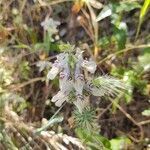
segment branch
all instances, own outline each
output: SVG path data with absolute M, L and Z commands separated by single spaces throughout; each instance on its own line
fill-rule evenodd
M 28 81 L 24 82 L 20 84 L 16 84 L 15 86 L 15 84 L 10 86 L 9 88 L 8 86 L 8 90 L 15 91 L 21 90 L 19 89 L 22 88 L 32 83 L 39 81 L 45 80 L 45 77 L 38 77 L 36 78 L 31 79 Z
M 117 53 L 111 54 L 109 55 L 97 63 L 97 65 L 98 65 L 113 57 L 114 55 L 118 55 L 122 53 L 127 52 L 134 49 L 146 48 L 150 47 L 150 44 L 146 45 L 142 45 L 134 46 L 127 48 L 124 49 L 116 52 Z
M 140 130 L 140 138 L 139 139 L 135 139 L 133 136 L 129 135 L 128 134 L 129 138 L 131 138 L 134 142 L 138 143 L 142 141 L 144 137 L 144 133 L 142 125 L 135 121 L 135 119 L 129 114 L 117 103 L 110 98 L 109 100 L 114 103 L 119 110 L 133 123 L 137 126 L 138 126 L 138 127 Z

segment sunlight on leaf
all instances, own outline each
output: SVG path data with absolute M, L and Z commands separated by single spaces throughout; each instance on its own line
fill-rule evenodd
M 150 115 L 150 108 L 148 109 L 143 111 L 142 114 L 144 116 L 145 116 L 149 117 Z
M 126 149 L 129 147 L 127 146 L 131 144 L 131 143 L 130 139 L 129 139 L 125 137 L 120 137 L 122 138 L 117 138 L 110 140 L 111 145 L 111 149 L 113 150 L 117 150 Z

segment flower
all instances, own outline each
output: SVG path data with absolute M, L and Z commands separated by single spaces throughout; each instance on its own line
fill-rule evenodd
M 52 80 L 53 79 L 59 74 L 59 86 L 60 90 L 57 94 L 53 96 L 52 101 L 56 103 L 54 104 L 59 107 L 66 101 L 69 102 L 73 102 L 73 103 L 77 108 L 79 112 L 82 112 L 87 105 L 87 102 L 85 97 L 83 94 L 83 90 L 85 90 L 95 96 L 114 96 L 118 94 L 123 90 L 125 89 L 125 85 L 119 80 L 114 78 L 107 75 L 98 77 L 94 79 L 88 78 L 84 74 L 84 69 L 86 69 L 89 73 L 94 74 L 96 70 L 97 65 L 96 64 L 93 60 L 89 59 L 90 60 L 85 60 L 83 57 L 83 53 L 84 52 L 77 48 L 75 56 L 71 53 L 73 52 L 69 53 L 65 52 L 58 55 L 57 54 L 57 58 L 53 64 L 51 70 L 47 73 L 47 78 Z
M 73 81 L 69 80 L 70 74 L 70 72 L 68 64 L 66 64 L 66 67 L 62 70 L 64 71 L 60 72 L 59 85 L 60 90 L 63 91 L 70 91 L 71 88 L 72 90 L 72 82 Z
M 60 26 L 60 22 L 58 21 L 56 21 L 51 18 L 47 18 L 42 22 L 41 23 L 42 28 L 43 27 L 45 31 L 50 31 L 52 35 L 53 34 L 54 34 L 58 32 L 57 27 L 59 24 Z
M 64 53 L 60 53 L 62 54 L 57 55 L 57 59 L 56 60 L 52 66 L 52 69 L 48 72 L 47 77 L 47 79 L 53 80 L 64 67 L 68 62 L 68 54 Z
M 81 66 L 91 73 L 93 73 L 91 74 L 95 73 L 97 65 L 96 64 L 93 60 L 90 59 L 89 61 L 85 60 L 82 62 Z
M 74 87 L 76 91 L 76 93 L 82 95 L 82 92 L 84 84 L 84 75 L 82 73 L 80 64 L 77 64 L 75 70 L 75 76 Z
M 44 69 L 51 66 L 52 64 L 50 62 L 46 61 L 39 61 L 36 65 L 38 68 L 39 66 L 39 72 L 43 71 Z
M 48 79 L 52 80 L 56 77 L 59 72 L 59 67 L 53 66 L 51 70 L 48 72 L 47 77 Z
M 94 62 L 91 58 L 88 62 L 88 60 L 84 60 L 83 57 L 83 50 L 82 52 L 79 48 L 78 50 L 77 48 L 76 55 L 78 62 L 77 62 L 79 66 L 84 68 L 85 69 L 89 72 L 93 74 L 94 73 L 95 73 L 97 65 L 96 66 L 95 60 Z
M 68 98 L 66 94 L 64 92 L 60 91 L 54 96 L 53 97 L 51 101 L 56 103 L 54 104 L 58 107 L 60 107 L 63 103 L 64 102 L 68 100 Z
M 81 69 L 81 65 L 83 61 L 83 56 L 82 55 L 83 51 L 77 50 L 76 55 L 77 59 L 75 67 L 74 80 L 75 78 L 74 82 L 74 86 L 76 93 L 77 99 L 82 99 L 82 95 L 83 89 L 85 82 L 82 67 Z

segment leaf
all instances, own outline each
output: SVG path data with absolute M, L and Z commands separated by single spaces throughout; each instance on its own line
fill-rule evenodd
M 56 123 L 62 122 L 63 121 L 63 117 L 57 117 L 55 118 L 51 118 L 46 125 L 43 126 L 35 131 L 36 135 L 37 134 L 43 131 L 44 130 L 45 130 L 49 127 Z
M 131 2 L 127 1 L 129 2 L 120 2 L 119 6 L 117 7 L 116 8 L 116 13 L 118 13 L 124 11 L 128 12 L 132 10 L 137 8 L 141 8 L 141 5 L 137 2 Z
M 144 116 L 145 116 L 149 117 L 150 115 L 150 108 L 148 109 L 143 111 L 142 114 Z
M 98 16 L 97 16 L 96 20 L 97 22 L 100 21 L 109 16 L 112 14 L 112 11 L 110 7 L 106 5 L 102 10 Z
M 114 36 L 117 42 L 118 48 L 120 50 L 125 48 L 126 41 L 127 37 L 127 34 L 126 29 L 125 29 L 121 27 L 117 27 L 114 25 Z M 121 22 L 120 25 L 121 26 Z
M 111 149 L 114 150 L 116 150 L 127 149 L 128 145 L 132 144 L 131 143 L 130 139 L 129 139 L 125 137 L 119 137 L 121 138 L 117 138 L 110 140 L 111 145 Z
M 101 38 L 100 38 L 98 42 L 98 43 L 100 46 L 101 47 L 105 49 L 107 49 L 111 43 L 111 38 L 109 36 L 105 36 Z
M 86 129 L 77 128 L 76 131 L 77 136 L 84 142 L 87 148 L 94 150 L 101 150 L 103 149 L 108 150 L 106 149 L 110 150 L 110 145 L 111 147 L 109 140 L 106 138 L 102 136 L 97 133 L 90 131 L 89 131 Z
M 150 69 L 150 53 L 146 53 L 143 55 L 138 57 L 139 63 L 140 66 L 143 67 L 144 71 L 149 71 Z
M 144 4 L 141 9 L 140 16 L 140 20 L 144 20 L 143 19 L 147 12 L 149 8 L 150 4 L 150 0 L 145 0 L 144 3 Z
M 149 55 L 150 53 L 150 46 L 148 47 L 143 49 L 142 54 L 148 53 Z
M 136 40 L 138 36 L 140 31 L 141 26 L 143 22 L 144 18 L 150 7 L 150 0 L 145 0 L 140 12 L 139 21 L 138 28 L 137 29 L 136 38 L 135 38 Z

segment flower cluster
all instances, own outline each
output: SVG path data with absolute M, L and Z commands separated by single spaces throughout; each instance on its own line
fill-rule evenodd
M 41 23 L 42 28 L 43 27 L 45 31 L 48 31 L 52 34 L 54 34 L 58 32 L 57 27 L 59 24 L 60 26 L 60 22 L 58 21 L 56 21 L 51 18 L 46 17 L 46 19 L 42 22 Z
M 55 61 L 52 65 L 52 69 L 48 72 L 47 77 L 48 79 L 53 80 L 59 73 L 59 85 L 60 91 L 54 96 L 53 97 L 51 101 L 54 102 L 56 106 L 60 107 L 65 101 L 74 103 L 80 112 L 82 112 L 83 108 L 87 105 L 84 99 L 86 99 L 83 92 L 86 91 L 91 94 L 95 96 L 100 96 L 109 95 L 113 96 L 117 94 L 123 89 L 125 88 L 123 83 L 121 81 L 109 76 L 103 76 L 93 79 L 90 78 L 85 76 L 85 72 L 88 72 L 88 74 L 94 74 L 96 70 L 97 66 L 95 62 L 91 59 L 88 60 L 83 58 L 83 53 L 84 52 L 79 49 L 77 49 L 75 54 L 71 53 L 60 53 Z

